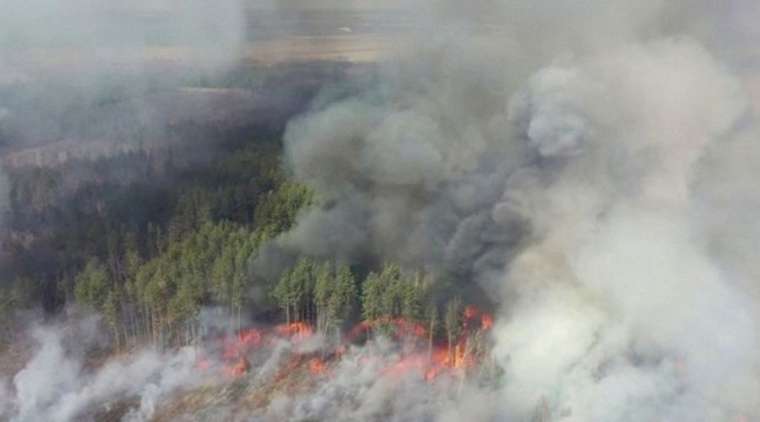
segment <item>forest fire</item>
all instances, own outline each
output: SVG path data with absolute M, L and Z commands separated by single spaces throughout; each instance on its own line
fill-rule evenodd
M 304 340 L 312 336 L 314 331 L 312 327 L 308 324 L 304 322 L 293 322 L 293 323 L 277 325 L 274 329 L 275 333 L 282 337 L 290 338 L 292 340 L 297 341 Z
M 223 359 L 226 360 L 236 359 L 244 355 L 249 351 L 261 345 L 263 340 L 262 333 L 260 330 L 251 328 L 243 330 L 235 337 L 228 337 L 224 338 Z
M 481 315 L 481 327 L 486 330 L 492 328 L 493 324 L 493 316 L 490 314 L 485 313 Z
M 354 341 L 364 335 L 368 334 L 374 330 L 381 329 L 387 329 L 396 339 L 410 337 L 423 338 L 428 335 L 428 331 L 425 327 L 418 323 L 401 318 L 379 318 L 371 321 L 363 321 L 352 328 L 347 335 L 348 341 Z
M 224 367 L 224 371 L 226 375 L 232 378 L 240 377 L 246 374 L 250 369 L 250 364 L 247 359 L 243 355 L 237 359 L 233 365 L 229 365 Z
M 243 329 L 234 336 L 226 336 L 222 338 L 222 350 L 221 359 L 224 364 L 222 372 L 231 377 L 238 377 L 246 374 L 250 369 L 250 364 L 247 358 L 248 354 L 270 343 L 275 338 L 285 339 L 292 342 L 299 342 L 313 336 L 313 327 L 303 322 L 293 322 L 295 323 L 278 325 L 270 330 L 251 328 Z M 206 369 L 210 367 L 208 359 L 204 358 L 197 363 L 199 368 Z M 325 369 L 315 364 L 315 373 L 323 373 Z
M 166 0 L 158 2 L 0 0 L 0 248 L 0 421 L 180 421 L 184 420 L 329 421 L 760 421 L 760 264 L 754 255 L 760 240 L 760 55 L 760 1 L 610 0 L 375 1 L 228 0 L 223 2 Z
M 309 361 L 309 370 L 312 375 L 321 375 L 326 373 L 328 369 L 327 364 L 323 359 L 315 357 Z
M 449 342 L 442 342 L 419 323 L 401 318 L 382 318 L 357 324 L 334 349 L 317 356 L 296 352 L 280 371 L 283 377 L 300 367 L 305 367 L 312 376 L 329 376 L 331 363 L 340 360 L 351 344 L 366 341 L 366 337 L 374 332 L 379 332 L 405 345 L 403 351 L 397 359 L 384 363 L 385 368 L 380 371 L 385 376 L 394 377 L 417 373 L 428 382 L 433 382 L 442 374 L 447 373 L 462 377 L 466 376 L 467 370 L 478 365 L 487 347 L 484 334 L 492 328 L 493 320 L 491 315 L 473 306 L 468 306 L 462 309 L 458 336 Z M 232 378 L 244 376 L 251 370 L 250 356 L 258 349 L 266 347 L 276 339 L 286 340 L 296 344 L 302 342 L 316 334 L 314 328 L 306 322 L 301 321 L 288 324 L 282 324 L 269 329 L 250 328 L 242 330 L 236 335 L 223 338 L 222 361 L 224 374 Z M 202 369 L 209 369 L 209 359 L 204 358 L 196 365 Z

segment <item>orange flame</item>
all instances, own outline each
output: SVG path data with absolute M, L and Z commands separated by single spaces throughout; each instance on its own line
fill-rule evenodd
M 494 322 L 492 314 L 484 313 L 481 316 L 481 328 L 484 330 L 488 330 L 492 328 Z
M 250 364 L 245 357 L 240 357 L 234 365 L 225 367 L 224 371 L 228 377 L 235 378 L 240 377 L 246 374 L 250 369 Z
M 479 309 L 472 305 L 469 305 L 465 307 L 463 314 L 465 321 L 468 321 L 473 319 L 477 317 L 480 313 Z
M 283 324 L 276 326 L 274 330 L 276 334 L 284 337 L 288 337 L 294 340 L 303 340 L 313 335 L 313 328 L 308 324 L 304 322 L 299 321 L 288 324 Z
M 204 371 L 209 369 L 211 366 L 211 362 L 206 358 L 201 357 L 197 359 L 196 363 L 196 367 L 199 369 Z
M 351 342 L 361 335 L 366 333 L 373 329 L 383 326 L 391 326 L 393 329 L 393 334 L 398 338 L 410 337 L 423 338 L 427 336 L 427 331 L 425 327 L 419 323 L 407 320 L 403 318 L 395 318 L 385 317 L 369 321 L 363 321 L 355 326 L 348 334 L 348 338 Z
M 247 346 L 259 346 L 262 341 L 262 334 L 259 330 L 255 329 L 247 329 L 241 331 L 238 336 L 240 343 Z
M 391 362 L 380 372 L 387 376 L 397 376 L 416 372 L 430 383 L 444 373 L 465 377 L 467 369 L 477 365 L 481 357 L 477 343 L 472 347 L 468 344 L 478 332 L 489 330 L 493 327 L 494 321 L 492 315 L 468 304 L 462 311 L 462 335 L 450 345 L 428 345 L 431 338 L 427 329 L 418 322 L 401 318 L 386 317 L 359 323 L 347 334 L 346 341 L 339 345 L 330 353 L 321 357 L 313 357 L 299 353 L 294 353 L 289 361 L 278 372 L 282 378 L 300 368 L 305 368 L 314 376 L 326 374 L 329 370 L 329 362 L 340 359 L 346 351 L 349 344 L 356 340 L 357 336 L 379 327 L 391 327 L 394 339 L 411 339 L 405 343 L 403 355 Z M 239 377 L 247 373 L 251 367 L 247 357 L 252 350 L 268 344 L 272 338 L 278 337 L 296 341 L 304 340 L 314 335 L 314 328 L 306 322 L 300 321 L 287 324 L 278 325 L 269 330 L 262 330 L 251 328 L 242 330 L 235 336 L 222 338 L 223 372 L 231 377 Z M 197 362 L 198 368 L 210 368 L 211 362 L 208 358 L 204 357 Z M 428 347 L 432 347 L 430 351 L 422 352 Z
M 321 375 L 327 373 L 327 365 L 325 361 L 320 358 L 316 357 L 309 360 L 309 370 L 312 375 Z
M 259 330 L 252 328 L 244 330 L 241 330 L 236 337 L 232 338 L 228 337 L 224 338 L 223 343 L 223 358 L 226 360 L 236 359 L 246 354 L 252 349 L 261 345 L 263 340 L 262 334 Z

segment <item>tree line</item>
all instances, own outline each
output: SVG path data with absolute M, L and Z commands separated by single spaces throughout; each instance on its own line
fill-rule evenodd
M 355 323 L 369 322 L 372 332 L 390 333 L 394 328 L 392 320 L 401 319 L 426 327 L 431 344 L 435 337 L 453 343 L 461 332 L 462 301 L 446 290 L 447 284 L 421 272 L 405 271 L 396 263 L 387 263 L 378 268 L 300 257 L 275 280 L 258 278 L 251 269 L 262 245 L 291 228 L 301 210 L 318 203 L 308 187 L 291 181 L 279 168 L 279 147 L 265 143 L 232 148 L 222 159 L 185 169 L 169 156 L 159 163 L 138 153 L 80 163 L 85 174 L 108 167 L 127 168 L 134 159 L 146 173 L 125 184 L 117 184 L 106 174 L 99 182 L 89 177 L 68 180 L 71 169 L 30 169 L 12 173 L 11 249 L 16 277 L 2 286 L 0 312 L 7 315 L 15 309 L 31 305 L 36 297 L 49 295 L 65 305 L 74 303 L 102 314 L 117 349 L 148 342 L 163 347 L 193 343 L 202 336 L 201 310 L 208 306 L 223 310 L 239 328 L 250 310 L 274 322 L 305 322 L 324 334 L 336 335 Z M 250 291 L 260 292 L 258 300 L 251 299 Z M 151 167 L 159 166 L 163 169 L 157 173 Z
M 171 223 L 166 234 L 159 231 L 152 237 L 154 242 L 148 249 L 155 251 L 152 258 L 146 258 L 129 238 L 108 263 L 96 257 L 91 258 L 74 280 L 73 296 L 76 302 L 102 313 L 111 329 L 116 347 L 146 340 L 161 346 L 188 344 L 198 339 L 200 332 L 200 311 L 205 306 L 220 306 L 230 315 L 235 315 L 239 327 L 247 293 L 253 285 L 267 281 L 255 279 L 250 270 L 251 263 L 263 243 L 291 226 L 299 209 L 311 201 L 311 192 L 303 186 L 285 182 L 267 196 L 268 205 L 260 208 L 257 213 L 257 225 L 249 225 L 226 221 L 214 222 L 208 218 L 185 233 L 173 232 Z

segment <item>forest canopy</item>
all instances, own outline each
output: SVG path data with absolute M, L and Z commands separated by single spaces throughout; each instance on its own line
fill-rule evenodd
M 168 150 L 159 155 L 140 151 L 105 158 L 72 160 L 58 167 L 20 167 L 10 172 L 11 190 L 7 248 L 12 276 L 3 281 L 2 312 L 9 317 L 14 311 L 42 306 L 51 315 L 71 306 L 102 315 L 116 349 L 148 343 L 161 347 L 179 346 L 197 341 L 202 332 L 201 310 L 210 307 L 226 315 L 237 329 L 252 318 L 264 323 L 303 322 L 326 334 L 334 334 L 359 321 L 372 322 L 377 330 L 392 331 L 394 317 L 418 322 L 451 339 L 456 322 L 439 323 L 439 313 L 455 319 L 462 308 L 460 299 L 442 304 L 442 291 L 451 287 L 446 282 L 432 283 L 433 275 L 387 262 L 339 262 L 298 255 L 274 277 L 262 277 L 252 267 L 261 248 L 294 225 L 300 213 L 310 207 L 324 206 L 308 186 L 294 181 L 281 167 L 281 142 L 256 139 L 249 141 L 236 140 L 215 153 L 215 157 L 202 164 L 182 162 L 183 150 Z M 80 175 L 100 172 L 103 177 L 83 179 Z

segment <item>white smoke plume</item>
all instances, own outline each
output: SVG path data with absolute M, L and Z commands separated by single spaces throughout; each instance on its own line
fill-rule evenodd
M 474 390 L 472 385 L 454 377 L 443 376 L 431 384 L 424 379 L 422 373 L 413 370 L 390 375 L 386 373 L 400 359 L 398 347 L 389 341 L 381 339 L 369 343 L 362 348 L 354 347 L 332 368 L 329 378 L 319 384 L 315 389 L 304 394 L 290 395 L 281 393 L 273 398 L 269 406 L 255 413 L 254 420 L 331 420 L 338 421 L 361 420 L 413 421 L 428 420 L 445 415 L 451 420 L 471 419 L 480 420 L 479 413 L 489 410 L 471 411 L 475 408 L 459 408 L 467 394 L 476 393 L 479 400 L 486 399 L 488 393 L 484 390 Z
M 84 352 L 97 344 L 98 329 L 95 320 L 87 320 L 83 323 L 67 327 L 55 326 L 38 326 L 30 331 L 38 347 L 35 354 L 13 378 L 11 384 L 3 383 L 0 398 L 0 416 L 12 422 L 93 420 L 96 411 L 118 401 L 138 397 L 139 405 L 124 418 L 130 421 L 147 421 L 153 416 L 158 400 L 179 388 L 189 388 L 204 380 L 204 375 L 195 369 L 196 357 L 193 348 L 184 348 L 170 355 L 147 349 L 128 356 L 112 358 L 102 366 L 89 367 Z
M 379 82 L 352 99 L 315 104 L 313 112 L 292 122 L 286 135 L 288 163 L 297 177 L 314 187 L 328 205 L 305 213 L 296 228 L 279 240 L 276 249 L 351 260 L 380 257 L 455 275 L 458 283 L 475 283 L 500 297 L 495 356 L 506 373 L 491 415 L 508 420 L 529 420 L 541 407 L 544 420 L 593 421 L 683 420 L 711 421 L 750 420 L 760 417 L 760 370 L 758 358 L 757 269 L 751 254 L 757 233 L 753 219 L 758 204 L 753 183 L 758 134 L 743 78 L 752 70 L 734 60 L 745 53 L 739 45 L 729 51 L 710 51 L 727 39 L 752 37 L 743 25 L 731 34 L 727 28 L 742 11 L 754 15 L 755 6 L 732 1 L 730 14 L 702 4 L 653 2 L 537 2 L 505 1 L 462 7 L 437 2 L 438 16 L 457 16 L 434 23 L 433 38 L 413 44 L 413 53 L 390 65 Z M 502 26 L 491 34 L 481 28 L 494 19 Z

